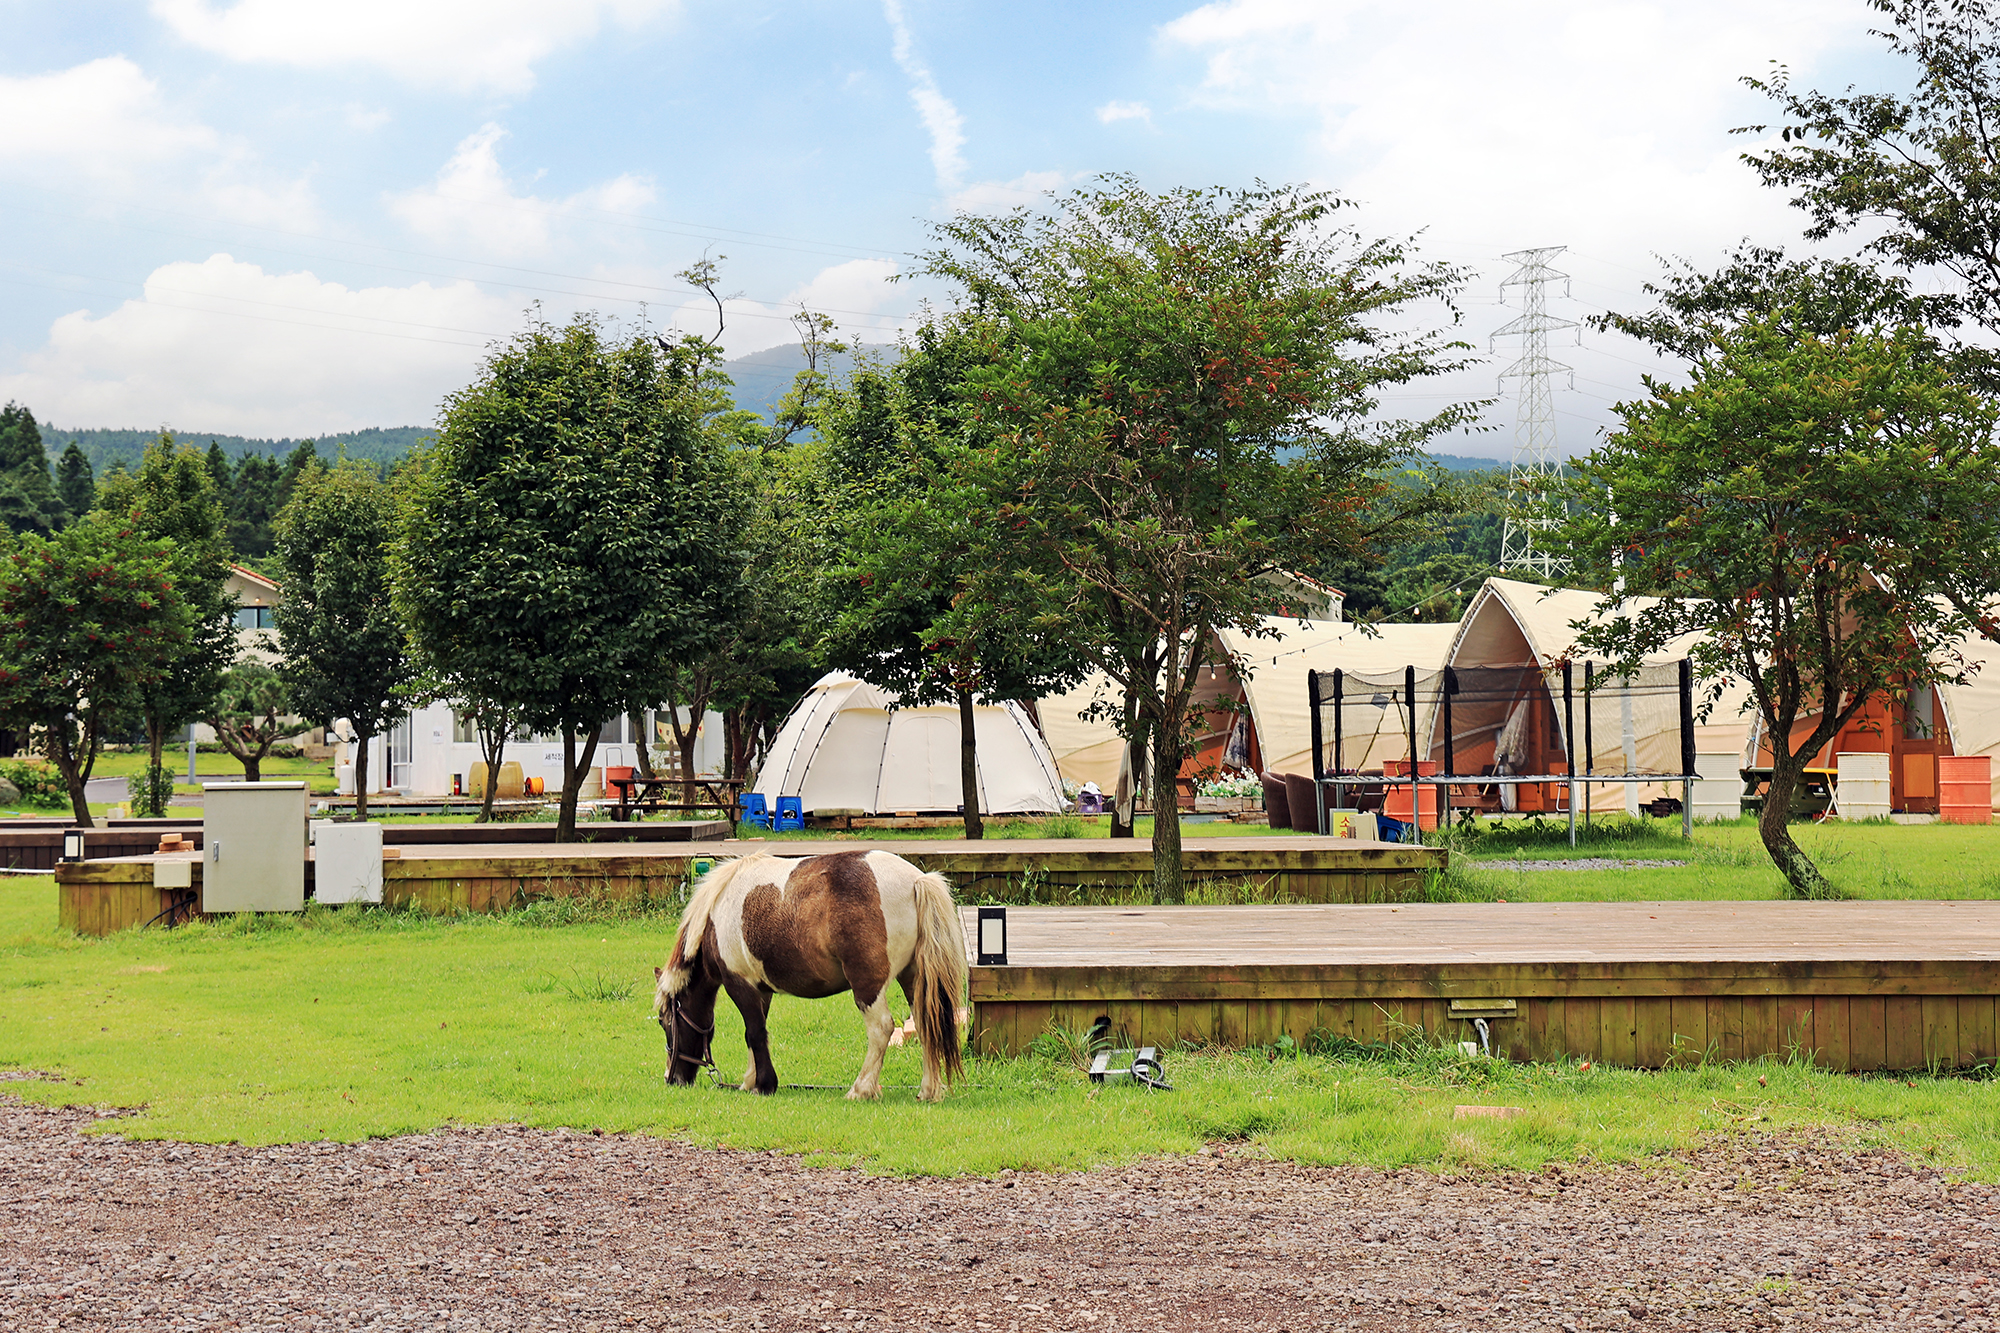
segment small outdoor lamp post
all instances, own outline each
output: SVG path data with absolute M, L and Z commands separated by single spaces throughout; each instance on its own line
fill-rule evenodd
M 1003 907 L 981 907 L 977 908 L 977 966 L 1007 966 L 1007 909 Z
M 64 863 L 79 863 L 85 859 L 85 831 L 78 828 L 64 829 L 60 860 Z

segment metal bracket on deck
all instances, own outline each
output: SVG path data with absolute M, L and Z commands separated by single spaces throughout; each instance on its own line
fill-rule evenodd
M 1149 1046 L 1135 1049 L 1099 1050 L 1093 1059 L 1089 1074 L 1090 1081 L 1097 1084 L 1138 1083 L 1151 1089 L 1171 1091 L 1172 1087 L 1163 1080 L 1163 1068 L 1157 1056 L 1156 1048 Z

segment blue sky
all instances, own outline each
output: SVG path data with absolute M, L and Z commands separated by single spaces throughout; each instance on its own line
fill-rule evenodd
M 1735 79 L 1782 58 L 1803 84 L 1892 83 L 1860 3 L 1804 0 L 1383 5 L 1318 0 L 986 5 L 926 0 L 767 4 L 656 0 L 138 0 L 60 5 L 0 0 L 0 392 L 60 426 L 140 426 L 291 436 L 433 421 L 442 397 L 473 375 L 484 346 L 517 330 L 531 301 L 558 319 L 581 307 L 708 331 L 713 313 L 672 275 L 705 254 L 722 257 L 732 355 L 783 343 L 800 302 L 833 315 L 851 336 L 887 341 L 931 288 L 889 281 L 925 243 L 925 224 L 959 209 L 1003 209 L 1120 169 L 1155 187 L 1309 180 L 1357 199 L 1350 221 L 1368 234 L 1424 232 L 1422 252 L 1472 267 L 1463 333 L 1478 344 L 1511 315 L 1496 299 L 1508 249 L 1563 243 L 1575 288 L 1559 315 L 1633 306 L 1659 252 L 1709 260 L 1740 236 L 1794 244 L 1798 216 L 1749 178 L 1727 129 L 1765 114 Z M 1556 351 L 1578 370 L 1577 388 L 1557 396 L 1564 450 L 1585 448 L 1652 359 L 1614 334 Z M 1392 403 L 1413 412 L 1452 396 L 1490 396 L 1496 364 Z M 1452 443 L 1460 452 L 1507 453 L 1513 417 L 1503 401 L 1488 433 Z

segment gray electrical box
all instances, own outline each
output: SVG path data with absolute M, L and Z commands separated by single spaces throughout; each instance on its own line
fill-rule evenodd
M 204 783 L 203 865 L 201 909 L 204 913 L 243 912 L 295 912 L 303 910 L 308 789 L 304 782 Z
M 383 883 L 383 826 L 378 823 L 337 823 L 330 821 L 314 821 L 315 900 L 322 904 L 381 903 Z

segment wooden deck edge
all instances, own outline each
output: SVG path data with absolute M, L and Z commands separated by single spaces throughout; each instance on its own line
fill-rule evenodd
M 1116 1001 L 1230 1002 L 1255 1000 L 1386 999 L 1431 1000 L 1548 997 L 1630 998 L 1687 995 L 2000 995 L 2000 960 L 1939 959 L 1870 961 L 1848 960 L 1680 963 L 1641 960 L 1611 964 L 1399 964 L 1308 967 L 1256 967 L 1100 968 L 970 967 L 968 997 L 975 1002 L 1026 1003 L 1090 1003 Z

